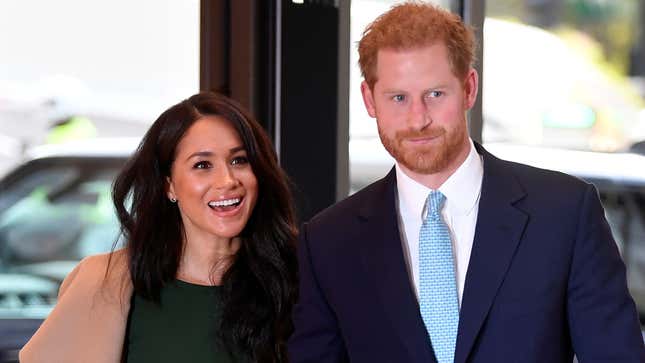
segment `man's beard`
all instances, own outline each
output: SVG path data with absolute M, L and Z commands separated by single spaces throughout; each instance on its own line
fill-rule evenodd
M 446 170 L 449 166 L 459 155 L 467 138 L 466 121 L 459 123 L 458 127 L 449 132 L 445 129 L 440 127 L 430 128 L 421 131 L 413 130 L 404 130 L 396 132 L 393 138 L 389 137 L 382 131 L 380 127 L 378 129 L 380 138 L 385 148 L 392 156 L 398 162 L 408 169 L 416 173 L 423 174 L 433 174 Z M 409 146 L 405 147 L 403 143 L 405 139 L 428 138 L 438 138 L 440 142 L 433 140 L 431 145 L 419 146 L 415 147 Z

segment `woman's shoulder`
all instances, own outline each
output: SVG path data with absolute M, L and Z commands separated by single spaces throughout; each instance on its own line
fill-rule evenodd
M 109 253 L 99 254 L 86 257 L 69 273 L 62 283 L 59 292 L 59 298 L 73 285 L 90 285 L 94 286 L 98 289 L 115 287 L 115 285 L 128 281 L 129 277 L 127 259 L 127 252 L 124 248 Z M 90 292 L 93 290 L 86 290 Z
M 77 267 L 83 266 L 89 269 L 96 270 L 101 268 L 105 269 L 108 265 L 112 266 L 113 265 L 117 267 L 127 267 L 127 248 L 122 248 L 111 252 L 99 254 L 88 256 L 82 259 L 79 263 Z
M 132 291 L 127 262 L 127 251 L 119 250 L 111 253 L 92 256 L 83 259 L 65 279 L 60 288 L 58 302 L 48 317 L 25 347 L 20 351 L 20 361 L 28 363 L 50 361 L 63 362 L 83 362 L 87 361 L 104 362 L 117 362 L 120 356 Z M 46 361 L 43 357 L 48 357 Z

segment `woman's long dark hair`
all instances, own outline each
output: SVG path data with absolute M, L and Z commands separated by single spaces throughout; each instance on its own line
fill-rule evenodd
M 241 246 L 232 265 L 224 275 L 222 281 L 223 311 L 219 333 L 220 342 L 230 350 L 258 362 L 287 362 L 286 341 L 292 330 L 291 310 L 297 296 L 297 264 L 295 255 L 296 227 L 292 200 L 286 176 L 278 164 L 275 152 L 268 137 L 260 125 L 237 103 L 223 96 L 212 93 L 199 93 L 164 111 L 147 132 L 137 150 L 115 181 L 113 188 L 113 200 L 127 245 L 129 269 L 135 294 L 153 301 L 159 301 L 161 287 L 175 279 L 182 253 L 184 231 L 178 207 L 167 199 L 166 179 L 169 175 L 179 141 L 190 127 L 201 117 L 217 115 L 230 122 L 236 129 L 245 147 L 250 164 L 258 182 L 258 199 L 249 220 L 241 233 Z

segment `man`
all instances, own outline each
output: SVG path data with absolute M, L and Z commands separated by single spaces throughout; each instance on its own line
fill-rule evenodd
M 468 137 L 465 113 L 476 101 L 478 77 L 473 65 L 474 36 L 458 17 L 429 4 L 408 3 L 394 7 L 369 26 L 359 44 L 360 65 L 365 80 L 360 87 L 369 116 L 376 118 L 381 142 L 396 160 L 396 167 L 384 178 L 314 217 L 301 231 L 300 256 L 300 299 L 294 311 L 295 332 L 290 342 L 291 362 L 440 362 L 571 362 L 575 353 L 581 362 L 645 362 L 645 353 L 634 303 L 627 290 L 625 271 L 594 187 L 570 176 L 497 159 Z

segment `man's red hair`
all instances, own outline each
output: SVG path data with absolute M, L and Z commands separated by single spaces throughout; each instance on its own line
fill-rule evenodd
M 406 50 L 430 46 L 440 42 L 447 46 L 449 61 L 454 75 L 461 79 L 465 79 L 474 62 L 475 44 L 475 38 L 472 29 L 461 21 L 460 17 L 435 5 L 416 2 L 409 2 L 392 7 L 388 12 L 381 15 L 366 28 L 358 45 L 359 57 L 359 63 L 363 77 L 372 90 L 376 80 L 377 55 L 379 50 L 383 49 Z

